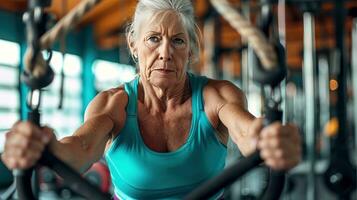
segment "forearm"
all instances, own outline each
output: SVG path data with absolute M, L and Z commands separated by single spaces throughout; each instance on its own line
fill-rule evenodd
M 54 149 L 54 154 L 58 156 L 62 160 L 78 171 L 84 172 L 95 162 L 99 160 L 102 156 L 104 152 L 105 148 L 107 142 L 110 137 L 110 134 L 113 128 L 113 121 L 105 115 L 99 115 L 101 116 L 94 117 L 86 121 L 72 136 L 66 137 L 55 143 L 57 145 L 53 145 Z
M 246 130 L 245 134 L 234 133 L 232 137 L 237 136 L 238 134 L 238 138 L 236 141 L 236 143 L 244 156 L 247 156 L 253 153 L 257 150 L 258 144 L 258 140 L 260 140 L 260 133 L 263 128 L 263 118 L 252 118 L 252 120 L 247 124 L 248 126 Z
M 227 105 L 221 109 L 221 113 L 220 119 L 223 123 L 228 129 L 230 137 L 237 146 L 243 155 L 245 156 L 249 155 L 255 151 L 256 147 L 256 142 L 253 137 L 249 133 L 251 132 L 250 128 L 255 118 L 254 116 L 247 111 L 238 107 L 234 105 Z
M 79 137 L 80 136 L 70 136 L 62 139 L 54 144 L 51 149 L 54 154 L 61 160 L 63 161 L 77 171 L 81 173 L 85 172 L 91 165 L 92 163 L 96 161 L 95 159 L 90 157 L 90 155 L 89 148 L 86 148 L 86 144 L 83 143 Z
M 244 156 L 248 156 L 253 153 L 256 149 L 256 142 L 253 138 L 249 137 L 248 133 L 234 131 L 230 131 L 230 135 L 232 139 L 233 142 L 235 143 L 242 154 Z M 232 133 L 235 132 L 237 133 Z

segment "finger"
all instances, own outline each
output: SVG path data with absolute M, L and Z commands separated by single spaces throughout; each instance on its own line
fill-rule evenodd
M 275 122 L 263 128 L 260 135 L 261 138 L 267 138 L 281 136 L 285 134 L 286 134 L 285 129 L 284 131 L 280 122 Z
M 5 152 L 1 154 L 1 158 L 3 162 L 7 167 L 7 168 L 12 169 L 16 168 L 16 159 L 10 156 L 8 156 L 8 152 L 5 151 Z
M 290 157 L 301 157 L 301 148 L 300 144 L 296 144 L 296 143 L 291 144 L 290 142 L 286 142 L 276 143 L 272 145 L 269 145 L 269 142 L 264 142 L 266 143 L 260 142 L 258 145 L 258 147 L 262 153 L 263 152 L 265 153 L 262 155 L 264 159 L 271 158 L 282 159 L 286 159 Z
M 5 153 L 2 153 L 1 156 L 1 160 L 5 165 L 8 169 L 12 169 L 13 167 L 13 163 L 9 161 L 11 160 L 8 158 L 7 157 Z
M 293 152 L 280 149 L 268 150 L 270 149 L 265 149 L 260 151 L 261 158 L 265 160 L 271 159 L 280 160 L 285 160 L 294 159 L 299 160 L 299 156 L 300 157 L 298 153 Z
M 36 155 L 38 151 L 40 154 L 43 150 L 45 146 L 44 144 L 38 141 L 31 141 L 33 142 L 25 143 L 17 143 L 13 145 L 10 145 L 6 147 L 6 152 L 8 156 L 11 156 L 19 158 L 25 156 L 27 153 L 36 152 Z M 24 145 L 26 146 L 21 146 Z
M 44 138 L 45 140 L 50 141 L 51 141 L 51 140 L 56 138 L 54 131 L 55 130 L 47 126 L 44 126 L 42 129 L 42 130 L 44 134 L 44 136 L 42 136 L 47 138 Z
M 289 134 L 287 131 L 288 129 L 289 131 L 289 127 L 282 127 L 277 124 L 273 124 L 271 129 L 266 129 L 261 132 L 263 132 L 258 144 L 258 148 L 262 149 L 267 148 L 282 148 L 291 147 L 296 148 L 296 146 L 300 146 L 301 144 L 301 139 L 299 133 L 298 134 L 296 127 L 295 129 L 293 128 Z
M 34 166 L 36 163 L 38 159 L 22 158 L 21 158 L 17 160 L 16 163 L 16 168 L 19 169 L 27 169 Z
M 290 136 L 297 142 L 301 142 L 301 137 L 300 132 L 298 126 L 294 125 L 295 124 L 288 123 L 286 126 L 290 133 L 289 136 Z
M 16 149 L 14 148 L 8 151 L 3 154 L 4 160 L 6 160 L 7 166 L 10 168 L 17 168 L 24 169 L 33 166 L 38 160 L 41 157 L 42 153 L 43 152 L 31 149 L 25 151 L 21 149 Z
M 11 170 L 17 168 L 16 161 L 15 159 L 10 157 L 11 158 L 7 158 L 3 153 L 2 156 L 3 158 L 4 156 L 3 161 L 3 162 L 7 168 Z
M 29 122 L 22 122 L 15 126 L 13 132 L 20 133 L 25 136 L 36 139 L 41 139 L 43 138 L 43 134 L 40 128 L 37 126 Z
M 27 138 L 26 136 L 19 134 L 15 134 L 10 138 L 9 138 L 5 144 L 5 150 L 7 150 L 10 148 L 15 147 L 13 148 L 28 149 L 33 148 L 39 150 L 37 151 L 42 151 L 42 150 L 46 144 L 41 140 Z
M 292 150 L 294 151 L 290 151 L 279 149 L 272 150 L 270 149 L 265 149 L 260 151 L 260 155 L 263 160 L 273 162 L 278 166 L 282 165 L 286 165 L 291 166 L 288 164 L 297 164 L 301 159 L 301 152 L 300 148 L 296 149 Z
M 300 161 L 300 160 L 292 158 L 292 159 L 281 160 L 271 159 L 266 160 L 265 163 L 267 165 L 271 168 L 275 170 L 288 170 L 292 168 L 297 165 Z
M 296 146 L 300 146 L 300 143 L 297 142 L 291 138 L 287 137 L 271 137 L 273 138 L 268 138 L 260 139 L 258 143 L 258 148 L 261 149 L 267 149 L 265 148 L 272 149 L 282 149 L 295 148 Z
M 262 131 L 261 136 L 262 138 L 271 137 L 291 137 L 295 139 L 298 139 L 300 136 L 298 127 L 296 125 L 292 124 L 283 125 L 279 122 L 274 122 L 274 123 L 268 126 L 264 127 L 264 128 Z

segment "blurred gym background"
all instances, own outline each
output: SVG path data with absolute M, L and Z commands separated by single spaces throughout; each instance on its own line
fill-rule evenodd
M 303 139 L 303 160 L 300 165 L 289 172 L 282 199 L 326 199 L 357 199 L 356 187 L 357 135 L 357 98 L 357 0 L 349 0 L 230 0 L 231 4 L 253 23 L 259 25 L 264 21 L 263 6 L 268 4 L 274 12 L 270 30 L 284 46 L 288 73 L 280 88 L 283 94 L 281 108 L 284 112 L 283 121 L 298 123 Z M 125 30 L 132 15 L 137 1 L 133 0 L 103 0 L 81 19 L 79 25 L 68 34 L 60 38 L 53 48 L 53 56 L 50 63 L 56 74 L 53 83 L 44 89 L 41 108 L 42 124 L 54 127 L 58 139 L 71 134 L 82 122 L 85 108 L 94 96 L 100 91 L 117 86 L 134 78 L 136 71 L 135 64 L 131 58 L 126 44 Z M 214 78 L 230 80 L 239 86 L 246 94 L 251 112 L 257 116 L 262 116 L 262 88 L 252 80 L 252 66 L 257 63 L 250 46 L 219 14 L 207 0 L 193 0 L 197 20 L 202 32 L 202 52 L 200 60 L 190 67 L 190 71 Z M 20 75 L 24 67 L 22 59 L 26 49 L 25 26 L 22 19 L 28 3 L 26 0 L 0 0 L 0 154 L 3 150 L 5 134 L 15 121 L 26 119 L 27 114 L 26 99 L 28 88 L 20 80 Z M 226 199 L 256 199 L 264 186 L 265 167 L 253 171 L 226 190 Z M 78 199 L 77 195 L 61 184 L 61 180 L 48 169 L 41 169 L 41 199 Z M 110 179 L 108 171 L 105 166 L 105 160 L 95 164 L 85 176 L 106 191 L 111 191 Z M 64 16 L 80 2 L 80 0 L 52 0 L 47 12 L 53 24 Z M 0 163 L 0 198 L 12 182 L 12 174 Z M 229 155 L 227 159 L 227 165 L 241 156 L 233 145 L 229 145 Z

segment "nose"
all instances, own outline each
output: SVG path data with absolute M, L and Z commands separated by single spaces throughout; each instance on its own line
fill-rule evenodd
M 169 40 L 163 40 L 163 41 L 160 47 L 159 54 L 159 59 L 163 61 L 170 61 L 172 58 L 172 47 L 171 47 L 169 42 L 167 41 Z

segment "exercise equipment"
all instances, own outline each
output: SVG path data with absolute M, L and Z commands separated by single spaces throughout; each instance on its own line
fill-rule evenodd
M 27 79 L 28 85 L 33 88 L 35 89 L 31 95 L 33 97 L 38 94 L 37 91 L 38 88 L 39 90 L 42 86 L 47 84 L 51 78 L 49 78 L 50 76 L 46 77 L 50 79 L 46 80 L 44 80 L 45 84 L 39 84 L 35 81 L 31 81 L 31 77 Z M 309 149 L 311 157 L 308 158 L 311 159 L 312 162 L 310 164 L 311 169 L 314 169 L 315 166 L 314 161 L 314 153 L 312 149 L 311 148 L 314 146 L 314 138 L 309 138 L 310 143 L 308 144 L 313 144 L 309 147 L 310 149 Z M 271 77 L 265 80 L 268 73 L 264 73 L 259 79 L 261 80 L 261 82 L 270 84 L 271 80 Z M 313 19 L 311 20 L 312 17 L 307 14 L 306 17 L 306 27 L 308 28 L 310 27 L 311 29 L 311 24 L 313 24 Z M 314 171 L 312 171 L 310 175 L 309 173 L 309 180 L 312 180 L 311 182 L 309 181 L 307 182 L 310 184 L 315 184 L 316 180 L 314 178 Z M 260 162 L 260 161 L 257 157 L 253 157 L 251 161 L 247 161 L 249 166 L 251 162 L 257 163 L 255 162 Z M 311 197 L 309 198 L 313 198 L 315 197 L 314 192 L 309 190 L 308 195 Z M 335 179 L 332 177 L 338 178 L 339 178 L 338 173 L 336 176 L 332 175 L 333 176 L 329 175 L 331 181 L 332 180 L 337 180 L 339 179 Z M 240 173 L 238 168 L 233 170 L 238 170 L 237 172 L 233 172 L 240 174 L 245 172 L 243 169 Z M 308 61 L 308 59 L 306 62 L 307 66 L 312 66 L 308 63 L 312 61 Z M 306 57 L 313 56 L 314 52 L 312 50 L 312 54 L 311 54 L 308 56 L 307 54 Z M 246 165 L 243 163 L 239 163 L 239 166 Z M 307 120 L 308 123 L 309 121 L 313 123 L 314 120 Z M 307 188 L 315 188 L 315 185 L 313 185 L 313 187 L 308 186 L 310 187 Z M 28 73 L 27 76 L 31 76 L 31 73 Z M 312 126 L 309 125 L 309 129 L 311 129 Z M 223 178 L 222 180 L 221 178 L 220 180 L 224 182 Z M 310 135 L 312 136 L 315 134 L 314 133 Z M 344 167 L 341 167 L 341 169 L 344 169 Z M 348 175 L 351 172 L 347 172 Z M 277 60 L 279 57 L 280 56 L 277 56 Z M 311 44 L 313 45 L 314 43 L 312 42 Z M 276 105 L 271 107 L 276 107 Z M 34 107 L 35 109 L 33 110 L 36 110 L 36 107 Z M 334 168 L 332 169 L 338 169 L 336 168 L 332 167 Z M 271 51 L 270 53 L 273 52 L 275 51 Z M 342 174 L 345 174 L 343 171 Z M 272 76 L 272 77 L 276 77 L 274 76 L 276 75 Z M 310 110 L 308 109 L 308 111 L 312 111 Z M 309 51 L 308 48 L 307 51 Z M 310 73 L 309 77 L 311 75 Z M 340 168 L 339 171 L 341 171 Z M 260 48 L 263 49 L 265 48 Z M 230 174 L 229 172 L 228 175 Z M 315 189 L 310 189 L 313 190 Z M 26 79 L 26 75 L 25 78 Z
M 316 188 L 315 165 L 315 150 L 316 140 L 315 136 L 316 128 L 316 119 L 315 115 L 316 111 L 315 104 L 315 94 L 315 84 L 314 77 L 316 77 L 316 67 L 315 58 L 316 60 L 315 34 L 314 15 L 310 10 L 306 10 L 303 15 L 304 31 L 304 43 L 303 66 L 303 78 L 305 98 L 305 120 L 306 141 L 307 151 L 307 158 L 309 165 L 309 172 L 307 176 L 307 191 L 306 195 L 307 200 L 312 200 L 316 199 Z
M 356 56 L 352 56 L 352 63 L 351 61 L 352 67 L 352 78 L 353 92 L 355 95 L 353 100 L 354 108 L 354 113 L 357 113 L 357 96 L 356 98 L 357 90 L 357 58 Z M 357 55 L 357 11 L 355 11 L 355 15 L 353 20 L 352 33 L 352 55 Z M 355 139 L 354 144 L 355 152 L 354 150 L 354 155 L 357 155 L 357 118 L 355 115 L 354 119 L 354 123 L 355 127 L 354 133 Z M 357 163 L 357 160 L 355 156 L 355 162 L 353 163 Z M 357 181 L 357 172 L 355 178 Z M 357 198 L 357 192 L 355 195 L 355 198 Z
M 237 31 L 241 33 L 243 37 L 247 37 L 247 40 L 252 43 L 253 48 L 257 54 L 261 65 L 256 65 L 254 76 L 255 80 L 264 85 L 270 87 L 270 92 L 273 92 L 274 90 L 285 77 L 286 73 L 285 64 L 285 58 L 283 49 L 279 45 L 275 48 L 266 40 L 262 33 L 247 21 L 240 14 L 230 7 L 229 3 L 225 1 L 212 0 L 211 2 L 217 10 Z M 186 196 L 185 199 L 189 200 L 196 199 L 206 199 L 217 193 L 223 188 L 229 185 L 244 174 L 249 170 L 259 165 L 262 161 L 258 151 L 252 155 L 238 161 L 225 169 L 222 173 L 203 184 Z M 265 200 L 272 199 L 279 199 L 280 196 L 284 187 L 285 177 L 285 172 L 279 171 L 272 171 L 270 174 L 268 186 L 260 198 Z M 269 103 L 266 104 L 266 117 L 264 123 L 265 126 L 277 121 L 282 121 L 282 113 L 279 109 L 278 106 L 280 102 L 274 100 L 272 95 L 266 99 Z M 268 10 L 267 15 L 264 16 L 267 21 L 262 22 L 262 26 L 263 30 L 268 30 L 267 26 L 271 24 L 269 18 L 271 13 L 268 7 L 264 8 Z M 259 48 L 260 42 L 264 47 Z M 278 56 L 274 53 L 278 51 Z
M 100 161 L 95 163 L 91 166 L 91 167 L 84 175 L 85 178 L 100 188 L 102 192 L 104 192 L 109 193 L 111 188 L 111 182 L 110 173 L 108 168 L 104 162 L 105 161 Z
M 71 23 L 79 20 L 79 15 L 82 15 L 98 1 L 83 1 L 77 8 L 82 12 L 79 14 L 74 11 L 70 13 L 69 17 L 62 19 L 67 21 L 62 21 L 55 26 L 48 34 L 45 34 L 46 20 L 47 22 L 46 15 L 44 12 L 44 8 L 50 5 L 50 1 L 30 0 L 28 10 L 24 16 L 27 30 L 27 40 L 29 45 L 26 56 L 26 67 L 22 77 L 23 81 L 29 86 L 30 90 L 27 104 L 29 108 L 28 120 L 40 126 L 40 116 L 39 109 L 41 101 L 41 89 L 50 84 L 54 76 L 52 69 L 48 65 L 50 58 L 46 61 L 42 58 L 41 51 L 43 49 L 48 49 L 56 39 L 70 29 L 74 24 Z M 40 164 L 47 166 L 55 171 L 64 178 L 64 182 L 73 190 L 89 199 L 110 199 L 110 195 L 103 193 L 90 183 L 86 181 L 77 173 L 71 168 L 57 158 L 50 152 L 46 149 L 39 161 Z M 32 191 L 30 186 L 33 168 L 26 170 L 12 170 L 15 178 L 19 199 L 29 200 L 38 199 L 38 192 L 37 188 Z M 36 172 L 34 176 L 35 183 L 33 186 L 37 185 Z M 62 24 L 67 24 L 66 28 Z M 70 19 L 73 21 L 68 21 Z
M 0 172 L 1 176 L 0 183 L 0 187 L 1 189 L 6 188 L 8 188 L 0 194 L 0 200 L 5 199 L 9 199 L 13 194 L 15 190 L 16 186 L 14 182 L 12 182 L 13 177 L 11 173 L 11 170 L 10 172 L 0 160 Z
M 40 115 L 38 110 L 40 103 L 41 93 L 40 89 L 48 85 L 53 80 L 53 73 L 48 66 L 43 67 L 43 62 L 40 67 L 34 66 L 38 64 L 38 56 L 41 50 L 39 43 L 43 47 L 49 47 L 52 42 L 46 41 L 47 35 L 45 34 L 40 38 L 43 33 L 38 33 L 35 25 L 39 25 L 40 27 L 44 27 L 43 24 L 37 23 L 44 18 L 36 19 L 33 17 L 36 9 L 44 7 L 44 6 L 35 1 L 32 1 L 27 19 L 28 25 L 28 39 L 32 52 L 29 54 L 31 59 L 24 78 L 26 83 L 31 89 L 28 105 L 30 109 L 29 120 L 40 126 Z M 64 179 L 64 181 L 68 181 L 70 187 L 88 198 L 101 199 L 105 199 L 109 198 L 105 194 L 101 193 L 96 189 L 92 187 L 89 183 L 81 181 L 80 177 L 76 174 L 68 167 L 49 152 L 46 149 L 42 157 L 39 162 L 57 171 Z M 20 199 L 36 199 L 31 190 L 26 187 L 26 183 L 28 183 L 32 172 L 28 171 L 13 170 L 16 177 L 17 185 L 19 192 Z M 264 66 L 271 70 L 276 64 L 275 57 L 266 57 L 268 53 L 262 53 L 262 51 L 256 51 Z M 267 123 L 271 123 L 281 118 L 281 112 L 272 112 L 267 114 L 270 121 L 265 122 Z M 259 156 L 259 152 L 256 152 L 251 158 L 254 165 L 258 165 L 262 161 Z M 275 73 L 270 80 L 272 86 L 281 81 L 277 81 L 278 78 Z M 276 51 L 269 51 L 272 50 L 270 44 L 263 48 L 266 49 L 271 53 Z M 253 41 L 253 46 L 258 49 L 257 43 Z M 265 37 L 255 36 L 255 39 L 260 39 Z M 269 196 L 268 199 L 275 199 L 276 197 Z M 279 179 L 284 176 L 278 175 Z M 265 79 L 260 81 L 265 83 Z M 281 68 L 276 71 L 284 70 Z M 271 109 L 275 110 L 276 106 Z M 257 36 L 261 33 L 257 32 Z M 271 179 L 275 179 L 274 175 Z M 211 190 L 211 193 L 216 191 Z M 84 185 L 78 185 L 79 183 Z M 268 194 L 272 195 L 273 193 Z
M 331 156 L 329 165 L 324 174 L 324 181 L 327 187 L 336 194 L 339 199 L 351 199 L 352 193 L 356 187 L 356 167 L 352 164 L 348 147 L 349 142 L 348 138 L 347 119 L 347 107 L 346 103 L 347 99 L 347 59 L 345 44 L 345 27 L 344 22 L 346 18 L 346 12 L 343 1 L 335 1 L 334 15 L 336 50 L 339 55 L 337 58 L 336 63 L 339 70 L 337 74 L 337 81 L 339 85 L 337 92 L 337 103 L 336 107 L 338 123 L 338 132 L 336 136 L 331 138 Z

